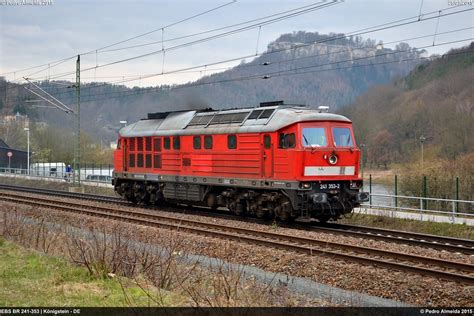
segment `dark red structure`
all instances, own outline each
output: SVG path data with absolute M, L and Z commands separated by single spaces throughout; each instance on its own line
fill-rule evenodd
M 283 220 L 294 218 L 305 221 L 315 217 L 321 221 L 338 218 L 343 214 L 350 213 L 359 203 L 368 199 L 368 193 L 359 192 L 363 181 L 359 178 L 360 150 L 356 147 L 351 121 L 342 116 L 318 111 L 295 105 L 285 105 L 280 102 L 264 103 L 258 108 L 212 111 L 186 111 L 148 114 L 148 118 L 127 126 L 120 131 L 117 150 L 114 155 L 115 167 L 113 184 L 117 193 L 135 203 L 158 203 L 162 200 L 215 207 L 224 206 L 238 214 L 252 214 L 259 217 L 275 216 Z
M 10 147 L 0 138 L 0 169 L 5 169 L 11 171 L 14 169 L 22 169 L 27 170 L 28 168 L 27 162 L 28 152 L 24 150 L 15 149 Z M 11 157 L 9 158 L 9 154 L 10 152 Z M 19 171 L 21 170 L 16 170 Z

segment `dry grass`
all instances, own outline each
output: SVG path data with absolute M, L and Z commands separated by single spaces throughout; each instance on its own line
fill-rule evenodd
M 148 240 L 137 242 L 134 238 L 135 231 L 130 229 L 130 225 L 118 224 L 107 225 L 100 229 L 94 229 L 83 223 L 75 223 L 76 228 L 58 223 L 58 219 L 42 213 L 34 218 L 27 216 L 20 210 L 11 210 L 3 212 L 3 219 L 0 224 L 2 236 L 18 244 L 35 249 L 45 254 L 63 257 L 77 266 L 83 267 L 91 279 L 102 282 L 112 278 L 119 283 L 126 306 L 135 306 L 140 305 L 128 289 L 133 288 L 135 292 L 145 296 L 149 306 L 189 306 L 212 307 L 247 306 L 296 306 L 299 301 L 283 286 L 264 285 L 245 277 L 242 269 L 231 268 L 220 258 L 217 266 L 211 268 L 189 260 L 183 253 L 184 236 L 169 230 L 161 245 L 153 245 L 154 235 Z M 61 287 L 61 291 L 67 296 L 86 291 L 92 293 L 99 291 L 93 284 L 77 284 L 73 282 Z

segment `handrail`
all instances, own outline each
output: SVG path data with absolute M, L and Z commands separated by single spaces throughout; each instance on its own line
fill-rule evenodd
M 463 200 L 447 199 L 442 198 L 422 197 L 398 195 L 378 194 L 371 194 L 371 196 L 376 197 L 389 197 L 396 198 L 394 197 L 400 198 L 413 199 L 420 200 L 420 199 L 424 200 L 437 201 L 452 202 L 467 203 L 474 204 L 474 201 Z

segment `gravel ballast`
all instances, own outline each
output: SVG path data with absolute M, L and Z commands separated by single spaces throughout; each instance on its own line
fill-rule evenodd
M 228 262 L 257 268 L 264 271 L 308 279 L 312 281 L 351 291 L 361 292 L 368 295 L 386 298 L 413 305 L 432 306 L 472 306 L 473 289 L 463 285 L 414 274 L 395 271 L 358 264 L 350 263 L 326 257 L 310 256 L 292 253 L 287 251 L 266 248 L 259 246 L 243 244 L 181 232 L 177 233 L 167 230 L 128 224 L 135 229 L 138 240 L 153 235 L 157 244 L 162 243 L 177 234 L 184 238 L 183 252 L 191 254 L 223 259 Z M 431 257 L 446 258 L 462 262 L 473 262 L 471 257 L 460 254 L 456 254 L 417 247 L 331 234 L 298 230 L 217 218 L 211 218 L 194 215 L 173 213 L 166 213 L 166 215 L 179 217 L 198 218 L 202 221 L 210 221 L 214 223 L 276 231 L 280 233 L 319 238 L 325 238 L 339 242 L 362 244 L 366 246 L 417 254 Z M 104 227 L 110 220 L 97 219 L 85 216 L 63 213 L 56 211 L 47 211 L 59 218 L 66 219 L 71 223 L 83 223 L 89 226 L 98 227 Z M 97 205 L 96 202 L 80 201 L 86 204 Z M 31 213 L 32 207 L 21 207 Z M 141 210 L 152 213 L 157 211 Z M 7 210 L 9 204 L 4 202 Z

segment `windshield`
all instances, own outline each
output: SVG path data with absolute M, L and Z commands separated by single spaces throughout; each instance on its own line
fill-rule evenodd
M 353 147 L 353 142 L 350 129 L 348 128 L 333 128 L 333 132 L 334 144 L 337 147 Z
M 303 128 L 303 131 L 302 142 L 305 147 L 323 147 L 327 146 L 327 143 L 325 129 L 322 127 L 315 127 L 311 128 Z

